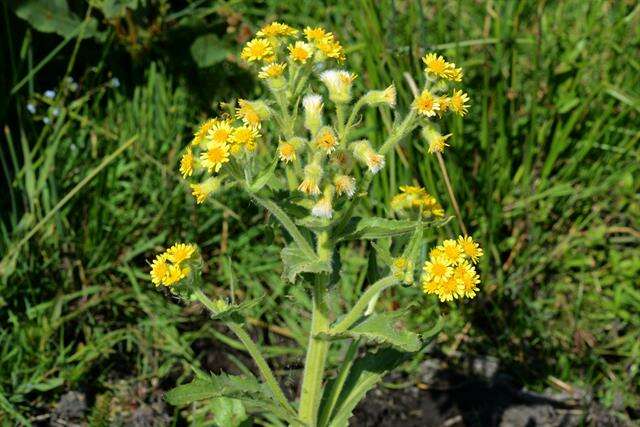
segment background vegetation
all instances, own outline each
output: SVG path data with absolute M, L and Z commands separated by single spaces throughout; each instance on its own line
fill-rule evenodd
M 307 308 L 290 305 L 290 294 L 305 292 L 280 281 L 277 227 L 257 208 L 231 191 L 198 208 L 177 173 L 177 157 L 199 121 L 218 110 L 220 101 L 259 96 L 261 88 L 237 58 L 240 46 L 266 21 L 277 19 L 299 27 L 321 24 L 334 31 L 348 48 L 347 67 L 359 73 L 358 85 L 381 88 L 394 81 L 399 92 L 399 108 L 407 109 L 412 97 L 402 72 L 420 76 L 420 57 L 428 50 L 439 51 L 464 68 L 472 106 L 464 121 L 452 118 L 446 123 L 454 134 L 445 159 L 467 226 L 487 251 L 480 268 L 484 285 L 480 296 L 467 304 L 443 305 L 428 297 L 411 307 L 411 321 L 428 323 L 439 313 L 447 314 L 446 328 L 422 359 L 441 358 L 457 370 L 474 357 L 495 357 L 501 370 L 529 389 L 562 388 L 595 399 L 621 419 L 638 419 L 640 403 L 640 181 L 640 6 L 634 1 L 496 1 L 358 0 L 350 2 L 104 0 L 91 2 L 30 0 L 2 4 L 0 119 L 2 124 L 0 208 L 0 420 L 8 425 L 46 420 L 65 392 L 81 389 L 95 426 L 111 411 L 125 423 L 145 414 L 163 422 L 180 420 L 180 412 L 162 405 L 162 393 L 190 376 L 191 368 L 248 370 L 238 344 L 210 326 L 198 309 L 179 306 L 149 284 L 147 260 L 158 250 L 175 241 L 197 241 L 209 263 L 210 292 L 268 293 L 265 303 L 252 314 L 253 333 L 267 345 L 273 363 L 285 379 L 297 375 L 302 359 L 286 342 L 301 339 L 307 320 Z M 415 178 L 448 205 L 438 168 L 417 136 L 404 142 L 377 180 L 370 200 L 373 209 L 384 214 L 397 187 Z M 341 291 L 348 297 L 365 281 L 367 262 L 354 247 L 349 255 Z M 370 112 L 365 118 L 367 137 L 376 142 L 378 130 L 393 118 Z M 398 294 L 380 304 L 408 305 L 406 295 Z M 454 221 L 432 239 L 459 233 Z M 407 367 L 409 379 L 421 360 Z

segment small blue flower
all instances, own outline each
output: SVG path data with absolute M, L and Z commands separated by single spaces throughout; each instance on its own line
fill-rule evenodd
M 44 96 L 51 99 L 55 98 L 56 94 L 55 91 L 51 90 L 47 90 L 44 92 Z
M 49 123 L 50 125 L 51 121 L 49 117 L 44 117 L 43 120 L 44 123 L 48 125 Z
M 60 110 L 61 111 L 59 107 L 56 107 L 52 109 L 52 114 L 55 118 L 56 117 L 60 114 Z
M 110 86 L 114 88 L 116 88 L 120 87 L 120 82 L 118 78 L 117 77 L 113 77 L 110 81 Z
M 32 114 L 35 114 L 36 110 L 36 108 L 34 104 L 30 102 L 26 105 L 26 107 L 27 111 Z

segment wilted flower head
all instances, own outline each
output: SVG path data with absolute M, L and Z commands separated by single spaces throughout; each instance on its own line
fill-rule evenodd
M 391 205 L 392 210 L 402 213 L 407 213 L 410 211 L 414 211 L 421 212 L 423 217 L 431 217 L 429 216 L 439 217 L 443 216 L 444 212 L 442 208 L 435 198 L 431 195 L 422 187 L 405 185 L 406 186 L 400 186 L 401 193 L 396 195 L 392 198 Z
M 304 125 L 312 134 L 316 133 L 322 124 L 322 120 L 323 100 L 321 96 L 314 93 L 307 95 L 303 98 L 302 102 L 304 110 Z
M 356 181 L 354 177 L 346 175 L 337 175 L 334 179 L 334 184 L 336 191 L 338 195 L 345 195 L 349 198 L 353 197 L 355 193 L 356 189 Z
M 320 76 L 320 80 L 324 83 L 328 90 L 330 99 L 337 103 L 345 103 L 351 101 L 351 90 L 353 82 L 357 77 L 355 74 L 342 70 L 326 70 Z
M 368 141 L 364 140 L 356 142 L 352 145 L 353 154 L 355 158 L 359 161 L 365 164 L 368 168 L 370 172 L 374 174 L 378 172 L 383 168 L 385 164 L 385 160 L 383 156 L 375 152 L 370 145 Z
M 311 213 L 314 216 L 322 218 L 331 218 L 333 214 L 332 200 L 333 198 L 333 187 L 329 186 L 325 189 L 323 196 L 316 203 L 313 207 Z
M 433 128 L 428 126 L 423 129 L 422 134 L 427 141 L 429 145 L 428 152 L 432 154 L 435 153 L 442 153 L 448 145 L 446 142 L 451 136 L 451 134 L 443 135 L 439 132 Z
M 316 196 L 320 194 L 320 190 L 319 186 L 322 175 L 322 170 L 321 166 L 316 163 L 311 163 L 304 167 L 304 178 L 298 188 L 302 192 L 308 195 Z

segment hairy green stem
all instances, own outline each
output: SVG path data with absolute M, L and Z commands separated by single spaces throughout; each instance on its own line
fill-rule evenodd
M 320 416 L 318 425 L 323 426 L 327 425 L 332 416 L 345 383 L 357 354 L 357 351 L 360 341 L 359 339 L 354 339 L 350 344 L 348 348 L 338 372 L 338 375 L 332 384 L 327 399 Z
M 398 282 L 393 276 L 388 276 L 379 280 L 369 287 L 361 296 L 356 303 L 347 314 L 343 317 L 341 321 L 331 328 L 330 332 L 333 334 L 338 334 L 344 332 L 358 320 L 368 307 L 369 302 L 385 289 L 394 285 Z
M 268 365 L 264 357 L 257 346 L 243 327 L 238 323 L 227 321 L 225 324 L 238 338 L 243 344 L 254 361 L 263 379 L 280 405 L 291 415 L 295 417 L 295 411 L 282 391 L 272 371 Z M 211 312 L 215 315 L 218 311 L 212 302 L 201 290 L 197 289 L 194 293 L 195 298 L 200 302 Z
M 300 420 L 310 427 L 315 427 L 317 423 L 318 410 L 322 393 L 322 381 L 327 357 L 330 344 L 329 341 L 315 338 L 318 334 L 327 330 L 329 326 L 328 307 L 326 301 L 326 289 L 328 277 L 325 275 L 318 275 L 314 284 L 312 318 L 302 383 L 302 388 L 298 416 Z

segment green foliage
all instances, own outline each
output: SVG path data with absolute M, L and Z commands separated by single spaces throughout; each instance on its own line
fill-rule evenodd
M 311 258 L 302 251 L 296 243 L 291 243 L 281 250 L 281 257 L 283 264 L 283 276 L 291 282 L 295 282 L 297 276 L 303 273 L 330 273 L 332 269 L 330 260 L 323 260 L 316 258 Z
M 408 352 L 416 352 L 421 346 L 421 342 L 418 335 L 405 329 L 396 327 L 400 313 L 407 313 L 403 311 L 399 313 L 375 313 L 365 317 L 353 325 L 344 332 L 336 333 L 327 332 L 318 334 L 318 338 L 331 340 L 351 338 L 356 339 L 362 339 L 375 343 L 385 345 L 390 345 L 400 350 Z
M 209 356 L 199 346 L 238 348 L 236 340 L 210 341 L 206 315 L 195 320 L 150 287 L 145 278 L 152 253 L 177 240 L 192 239 L 197 233 L 219 288 L 231 287 L 221 259 L 229 257 L 249 299 L 267 293 L 261 305 L 251 308 L 251 318 L 286 328 L 296 342 L 303 342 L 309 300 L 292 305 L 292 294 L 304 299 L 306 292 L 280 280 L 279 249 L 283 239 L 247 200 L 238 200 L 233 191 L 207 205 L 206 212 L 194 208 L 176 173 L 177 154 L 201 118 L 186 113 L 225 97 L 256 95 L 246 74 L 227 61 L 197 71 L 188 48 L 201 34 L 216 34 L 234 52 L 242 24 L 252 29 L 274 16 L 298 26 L 322 24 L 335 31 L 349 49 L 349 65 L 364 70 L 357 81 L 380 87 L 395 82 L 401 107 L 413 99 L 401 73 L 418 69 L 423 47 L 433 48 L 464 67 L 472 105 L 464 127 L 455 119 L 446 125 L 454 132 L 445 161 L 468 227 L 488 251 L 479 270 L 486 285 L 474 303 L 458 309 L 427 303 L 410 311 L 417 326 L 445 312 L 449 319 L 438 339 L 440 348 L 467 356 L 491 354 L 500 360 L 501 368 L 532 389 L 546 389 L 550 375 L 588 391 L 619 414 L 638 406 L 638 297 L 636 284 L 640 262 L 637 249 L 640 212 L 638 171 L 638 64 L 631 52 L 637 50 L 638 9 L 628 2 L 495 2 L 491 3 L 359 1 L 356 9 L 337 2 L 260 2 L 260 8 L 233 4 L 244 23 L 228 28 L 224 9 L 193 1 L 186 10 L 159 11 L 165 21 L 146 20 L 144 5 L 157 5 L 164 2 L 95 2 L 94 16 L 116 43 L 83 40 L 71 75 L 83 85 L 77 98 L 47 100 L 38 94 L 56 84 L 72 53 L 73 43 L 55 46 L 61 38 L 24 30 L 25 23 L 3 8 L 7 32 L 0 40 L 4 53 L 0 120 L 6 127 L 1 146 L 0 253 L 2 258 L 108 154 L 137 134 L 136 143 L 76 193 L 13 257 L 13 266 L 0 288 L 0 421 L 15 424 L 52 407 L 63 390 L 89 383 L 101 391 L 112 386 L 110 377 L 161 378 L 161 391 L 180 381 Z M 383 217 L 398 185 L 409 184 L 414 173 L 452 215 L 435 161 L 426 154 L 423 140 L 408 140 L 392 155 L 369 195 L 367 204 Z M 355 248 L 344 246 L 339 290 L 348 297 L 366 286 L 366 262 Z M 301 356 L 274 332 L 265 329 L 269 362 L 298 363 Z M 118 44 L 131 52 L 153 53 L 167 66 L 143 72 L 120 57 Z M 365 113 L 366 136 L 374 142 L 394 118 L 378 112 Z M 124 24 L 125 3 L 137 3 L 133 32 L 116 35 L 113 18 Z M 441 231 L 424 229 L 427 240 L 457 233 L 453 222 Z M 378 304 L 403 304 L 416 296 L 401 289 L 393 299 Z M 64 107 L 51 127 L 42 123 L 54 107 Z M 105 83 L 114 74 L 124 82 L 121 90 L 110 89 Z M 33 115 L 25 112 L 26 102 L 34 102 L 39 110 Z M 470 327 L 462 342 L 455 338 L 464 324 Z M 84 14 L 74 7 L 74 21 Z M 225 240 L 225 227 L 234 238 Z M 173 230 L 157 237 L 159 229 Z M 372 242 L 386 251 L 383 241 Z

